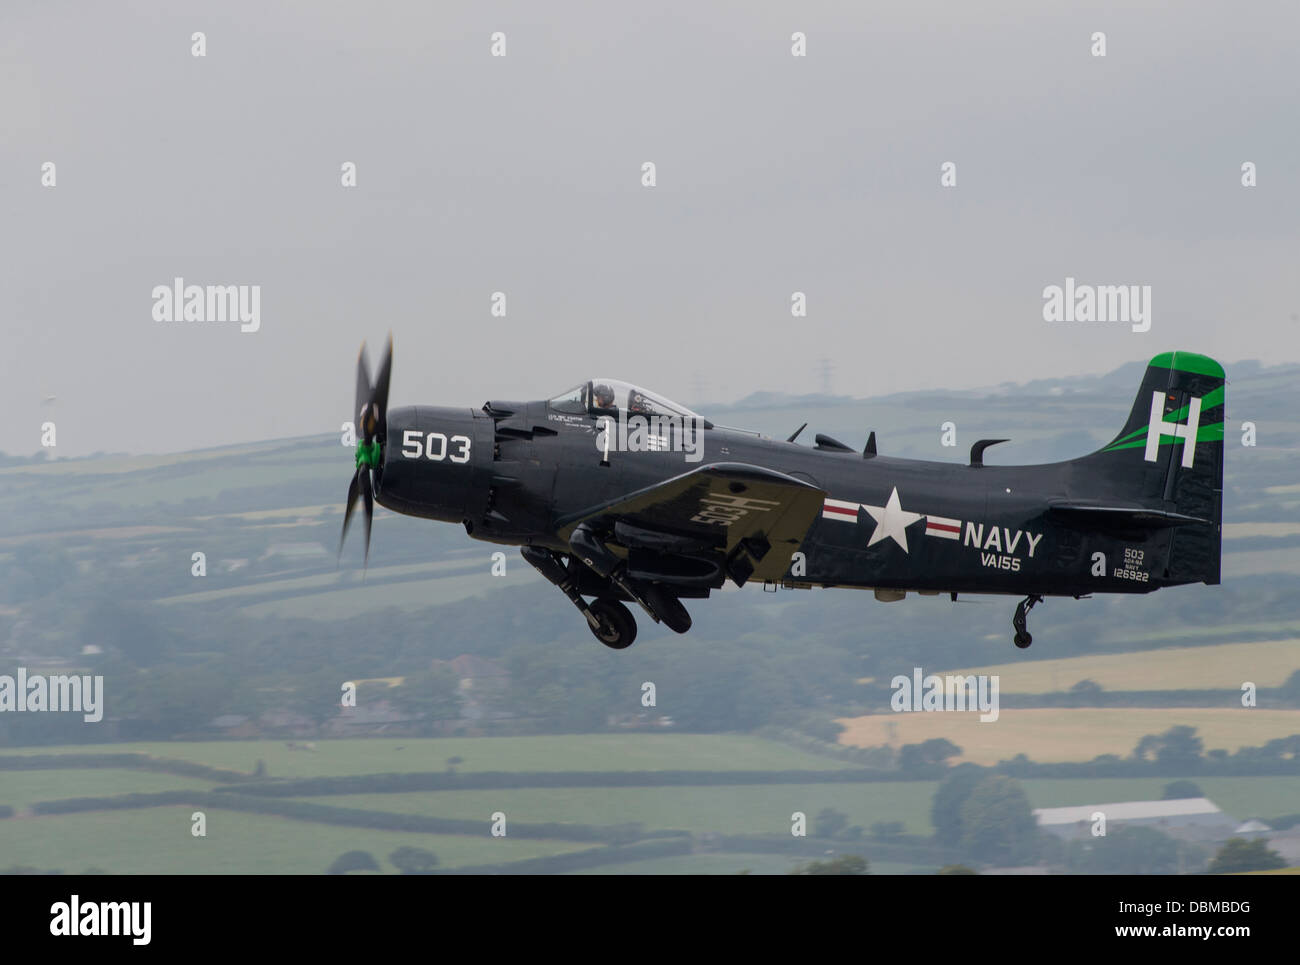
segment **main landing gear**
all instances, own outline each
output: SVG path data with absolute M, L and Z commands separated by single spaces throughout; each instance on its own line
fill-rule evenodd
M 637 624 L 632 614 L 621 601 L 610 599 L 598 599 L 589 606 L 589 612 L 596 617 L 599 625 L 591 627 L 593 635 L 604 645 L 613 649 L 625 649 L 633 643 L 637 634 Z
M 637 621 L 621 598 L 625 598 L 640 605 L 651 618 L 677 633 L 687 633 L 692 623 L 689 612 L 673 592 L 653 582 L 628 577 L 624 565 L 592 566 L 592 560 L 606 561 L 600 554 L 604 544 L 583 543 L 592 555 L 580 562 L 576 555 L 565 556 L 540 547 L 527 546 L 520 548 L 524 558 L 562 591 L 584 617 L 592 633 L 602 644 L 613 649 L 625 649 L 633 643 L 637 634 Z M 584 595 L 597 597 L 589 605 Z
M 1043 602 L 1043 596 L 1029 595 L 1018 604 L 1012 621 L 1015 631 L 1014 642 L 1017 647 L 1022 649 L 1027 648 L 1031 645 L 1033 639 L 1027 628 L 1027 613 L 1038 603 Z

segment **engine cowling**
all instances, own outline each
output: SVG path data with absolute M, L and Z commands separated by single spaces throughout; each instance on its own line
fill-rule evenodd
M 382 462 L 376 474 L 376 500 L 383 506 L 407 514 L 449 522 L 458 522 L 481 515 L 486 502 L 493 447 L 492 420 L 470 408 L 414 406 L 389 409 Z

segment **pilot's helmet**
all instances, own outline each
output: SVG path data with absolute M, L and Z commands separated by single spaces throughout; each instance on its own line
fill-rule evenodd
M 614 405 L 614 391 L 609 385 L 601 383 L 594 386 L 593 391 L 593 400 L 596 407 L 603 408 L 612 408 Z

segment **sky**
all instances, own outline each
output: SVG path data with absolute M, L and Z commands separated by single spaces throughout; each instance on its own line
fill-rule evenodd
M 55 421 L 58 457 L 102 451 L 162 452 L 331 431 L 351 417 L 358 345 L 395 338 L 391 404 L 481 405 L 487 399 L 547 398 L 592 375 L 624 378 L 699 409 L 758 391 L 819 392 L 827 364 L 833 392 L 844 395 L 980 386 L 1102 372 L 1176 348 L 1234 361 L 1300 362 L 1300 61 L 1300 4 L 1124 2 L 721 3 L 227 2 L 49 3 L 11 0 L 0 6 L 0 311 L 3 328 L 0 451 L 27 455 L 41 448 L 42 423 Z M 1044 287 L 1077 284 L 1151 286 L 1150 331 L 1121 322 L 1044 321 Z M 155 287 L 185 284 L 260 286 L 260 325 L 155 319 Z M 792 293 L 806 294 L 807 317 L 791 316 Z M 491 315 L 493 292 L 505 293 L 506 316 Z M 356 164 L 356 187 L 342 185 L 343 163 Z M 943 163 L 955 164 L 955 187 L 940 184 Z M 1256 186 L 1242 186 L 1243 163 L 1255 164 Z M 806 36 L 806 56 L 792 56 L 793 33 Z M 493 33 L 505 34 L 505 56 L 492 56 Z M 655 186 L 642 185 L 645 161 L 655 164 Z M 205 56 L 193 56 L 193 33 L 204 33 Z

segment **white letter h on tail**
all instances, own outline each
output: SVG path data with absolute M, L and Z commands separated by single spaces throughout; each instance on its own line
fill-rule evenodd
M 1172 435 L 1176 441 L 1179 437 L 1183 439 L 1183 452 L 1181 464 L 1185 469 L 1193 466 L 1201 405 L 1201 400 L 1198 396 L 1189 399 L 1187 424 L 1172 423 L 1163 421 L 1163 393 L 1158 390 L 1153 392 L 1145 454 L 1145 461 L 1156 462 L 1157 458 L 1161 435 Z

